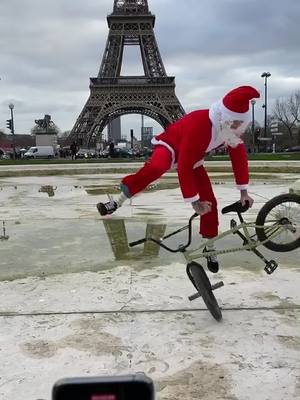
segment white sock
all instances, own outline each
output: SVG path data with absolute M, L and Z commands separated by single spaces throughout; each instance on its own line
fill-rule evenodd
M 115 200 L 118 206 L 119 207 L 120 207 L 124 204 L 123 203 L 129 198 L 122 192 L 119 196 L 117 200 Z
M 211 244 L 206 245 L 206 248 L 208 252 L 215 251 L 216 251 L 216 249 L 214 245 L 214 243 L 209 243 Z M 211 255 L 210 258 L 212 261 L 217 262 L 217 255 Z
M 215 250 L 215 247 L 213 243 L 206 245 L 206 248 L 212 251 Z

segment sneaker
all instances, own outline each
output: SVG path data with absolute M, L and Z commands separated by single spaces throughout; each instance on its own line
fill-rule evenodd
M 207 268 L 213 273 L 217 273 L 219 270 L 219 263 L 216 255 L 209 255 L 211 256 L 206 256 L 207 260 Z M 203 253 L 209 252 L 210 251 L 214 251 L 214 249 L 208 249 L 205 247 L 203 251 Z
M 118 206 L 116 201 L 112 200 L 106 203 L 98 203 L 96 206 L 101 216 L 103 216 L 108 215 L 113 213 L 117 210 Z

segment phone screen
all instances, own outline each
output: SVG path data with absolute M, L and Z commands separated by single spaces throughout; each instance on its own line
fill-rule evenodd
M 55 400 L 154 400 L 154 388 L 153 383 L 150 379 L 143 375 L 139 374 L 134 376 L 132 375 L 120 377 L 78 378 L 71 378 L 58 381 L 54 386 L 52 399 Z

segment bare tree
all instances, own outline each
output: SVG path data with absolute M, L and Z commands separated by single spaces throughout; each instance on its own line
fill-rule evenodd
M 290 103 L 291 109 L 291 113 L 295 119 L 296 120 L 297 134 L 297 142 L 299 146 L 300 144 L 300 101 L 300 90 L 297 90 L 291 98 L 291 105 Z
M 300 118 L 300 90 L 291 95 L 289 98 L 277 99 L 275 105 L 273 112 L 273 117 L 281 124 L 285 127 L 289 135 L 291 146 L 293 143 L 293 132 L 296 127 L 297 129 L 297 124 Z
M 298 90 L 290 97 L 290 101 L 289 99 L 291 113 L 292 115 L 299 124 L 300 122 L 300 90 Z
M 292 137 L 292 127 L 295 125 L 296 119 L 292 113 L 291 110 L 290 104 L 291 98 L 289 99 L 277 99 L 275 104 L 274 113 L 274 117 L 282 124 L 286 127 L 289 133 L 290 137 Z

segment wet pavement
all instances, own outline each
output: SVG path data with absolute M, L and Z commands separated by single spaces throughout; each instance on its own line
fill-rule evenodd
M 155 380 L 158 399 L 236 399 L 241 400 L 300 399 L 300 337 L 299 330 L 300 298 L 299 249 L 288 253 L 273 253 L 266 249 L 260 249 L 266 257 L 276 259 L 280 266 L 270 277 L 265 273 L 263 262 L 250 252 L 242 252 L 221 256 L 221 272 L 211 278 L 213 283 L 223 279 L 225 286 L 215 292 L 223 312 L 223 320 L 220 324 L 213 320 L 200 298 L 191 303 L 188 298 L 195 290 L 186 275 L 183 255 L 169 253 L 151 243 L 131 248 L 128 243 L 149 235 L 158 238 L 186 224 L 191 214 L 190 206 L 182 202 L 175 175 L 171 174 L 119 210 L 114 216 L 103 219 L 97 214 L 95 203 L 106 198 L 103 193 L 109 189 L 117 190 L 120 175 L 109 172 L 99 175 L 0 177 L 0 236 L 3 235 L 3 220 L 7 240 L 0 240 L 0 358 L 0 398 L 22 400 L 26 392 L 26 399 L 50 399 L 51 387 L 55 380 L 67 376 L 102 375 L 144 371 Z M 255 180 L 250 190 L 256 202 L 254 207 L 245 214 L 246 220 L 255 220 L 257 212 L 267 199 L 287 191 L 294 178 L 292 174 L 278 175 L 274 178 Z M 238 193 L 224 175 L 214 174 L 213 178 L 220 208 L 238 199 Z M 175 248 L 186 241 L 186 231 L 168 240 L 169 245 Z M 219 243 L 219 248 L 241 245 L 240 239 L 233 236 Z M 221 216 L 221 232 L 229 228 L 231 215 Z M 198 225 L 196 221 L 192 246 L 196 246 L 201 240 L 197 234 Z

